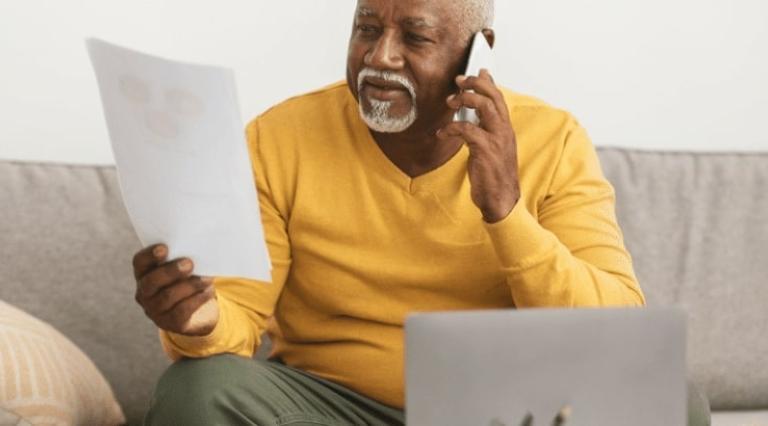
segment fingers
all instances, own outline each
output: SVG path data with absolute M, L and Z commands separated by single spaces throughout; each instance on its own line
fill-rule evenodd
M 152 316 L 158 316 L 163 315 L 175 308 L 179 303 L 196 294 L 207 290 L 212 287 L 211 282 L 205 280 L 198 276 L 194 276 L 187 279 L 165 287 L 159 291 L 153 296 L 145 300 L 144 305 L 145 311 Z
M 437 135 L 439 139 L 446 139 L 456 137 L 460 137 L 473 149 L 481 148 L 485 144 L 484 142 L 491 139 L 491 135 L 485 130 L 478 126 L 467 122 L 459 121 L 457 122 L 453 122 L 438 131 Z
M 170 285 L 178 281 L 189 278 L 192 274 L 194 267 L 193 262 L 187 258 L 181 258 L 155 267 L 142 276 L 137 282 L 137 298 L 144 300 L 151 298 L 165 287 Z
M 496 101 L 503 101 L 503 96 L 500 90 L 496 86 L 489 72 L 485 69 L 481 69 L 478 76 L 470 76 L 460 75 L 456 77 L 456 85 L 462 90 L 472 90 Z
M 480 120 L 480 126 L 487 130 L 492 130 L 500 125 L 504 124 L 504 120 L 500 116 L 494 103 L 490 98 L 474 92 L 463 92 L 450 96 L 447 100 L 448 106 L 454 109 L 458 109 L 462 107 L 470 108 L 475 110 Z
M 456 79 L 456 85 L 464 92 L 457 95 L 460 96 L 468 91 L 472 91 L 488 99 L 489 104 L 482 104 L 485 106 L 486 118 L 492 110 L 498 115 L 500 121 L 509 122 L 509 111 L 502 93 L 496 86 L 490 73 L 485 69 L 481 69 L 479 76 L 458 76 Z M 493 105 L 493 110 L 489 107 Z M 449 103 L 452 107 L 457 108 L 454 106 Z M 473 106 L 465 105 L 471 108 Z
M 165 259 L 168 254 L 167 246 L 163 244 L 156 244 L 144 248 L 135 254 L 133 261 L 134 275 L 137 280 L 142 277 L 153 268 L 165 261 Z
M 191 324 L 190 318 L 199 308 L 212 299 L 216 299 L 212 278 L 193 275 L 194 264 L 189 258 L 181 258 L 166 262 L 168 248 L 163 244 L 156 244 L 140 250 L 133 258 L 134 273 L 137 283 L 135 300 L 143 308 L 146 315 L 160 328 L 181 334 L 194 335 L 205 335 L 217 324 L 209 318 L 202 323 Z M 218 306 L 214 303 L 209 311 L 218 315 Z

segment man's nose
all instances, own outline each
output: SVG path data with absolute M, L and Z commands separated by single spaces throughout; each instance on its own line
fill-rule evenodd
M 365 55 L 364 60 L 366 66 L 376 69 L 385 70 L 398 70 L 402 68 L 404 64 L 404 59 L 402 55 L 400 43 L 392 32 L 385 32 Z

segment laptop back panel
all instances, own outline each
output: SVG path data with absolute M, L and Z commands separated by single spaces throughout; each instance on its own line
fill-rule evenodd
M 684 425 L 686 420 L 685 347 L 685 314 L 679 309 L 644 308 L 640 309 L 538 309 L 414 314 L 406 321 L 406 419 L 409 426 L 434 425 L 516 425 L 523 425 L 527 414 L 533 415 L 533 425 L 551 425 L 556 414 L 566 405 L 570 407 L 571 415 L 565 426 L 626 425 Z

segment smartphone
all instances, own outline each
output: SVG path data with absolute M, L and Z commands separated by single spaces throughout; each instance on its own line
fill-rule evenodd
M 471 76 L 478 76 L 481 69 L 484 68 L 493 74 L 493 57 L 491 48 L 482 32 L 477 32 L 473 37 L 468 63 L 464 75 Z M 479 119 L 474 109 L 463 107 L 458 110 L 454 116 L 454 121 L 465 121 L 475 124 L 479 124 Z

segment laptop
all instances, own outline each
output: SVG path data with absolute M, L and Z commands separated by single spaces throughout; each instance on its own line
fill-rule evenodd
M 413 314 L 406 319 L 406 425 L 411 426 L 547 426 L 554 425 L 577 426 L 644 426 L 653 425 L 666 426 L 685 425 L 687 421 L 687 393 L 685 375 L 686 322 L 684 311 L 676 308 L 604 308 L 600 309 L 556 309 L 496 310 Z

